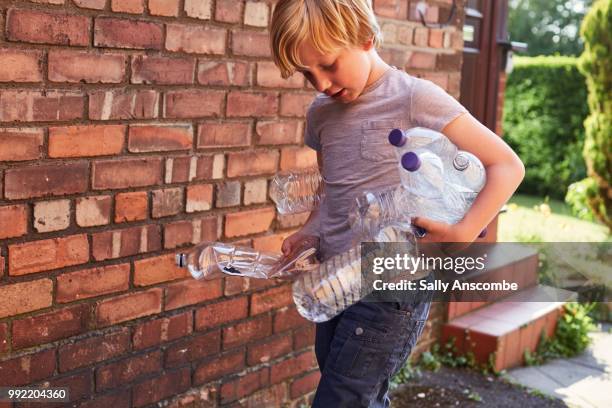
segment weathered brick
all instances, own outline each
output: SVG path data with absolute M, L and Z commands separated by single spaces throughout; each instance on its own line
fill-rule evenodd
M 178 188 L 156 190 L 152 192 L 152 214 L 153 218 L 159 218 L 177 214 L 182 211 L 184 199 L 183 188 Z
M 57 50 L 49 50 L 48 62 L 49 80 L 53 82 L 86 83 L 118 83 L 122 82 L 125 76 L 127 59 L 125 55 L 113 53 L 94 53 L 79 51 Z
M 131 125 L 129 128 L 129 133 L 128 148 L 130 152 L 136 152 L 140 153 L 147 152 L 181 150 L 186 150 L 191 148 L 193 143 L 193 129 L 191 125 L 173 124 L 158 124 L 154 125 Z
M 81 193 L 87 191 L 88 167 L 87 163 L 75 163 L 73 164 L 55 164 L 16 169 L 10 169 L 6 171 L 5 178 L 5 196 L 9 199 L 18 199 L 39 197 L 51 195 L 57 196 L 67 194 Z
M 57 200 L 55 201 L 38 202 L 34 204 L 34 228 L 41 233 L 62 230 L 68 228 L 70 224 L 70 200 Z
M 224 177 L 225 163 L 225 155 L 221 153 L 222 154 L 215 154 L 213 158 L 212 169 L 212 178 L 215 179 L 220 179 Z
M 213 54 L 224 55 L 226 46 L 226 30 L 195 25 L 167 24 L 166 29 L 166 41 L 165 48 L 169 51 L 203 54 Z
M 259 27 L 267 27 L 269 20 L 269 13 L 270 11 L 267 2 L 259 2 L 247 1 L 245 4 L 244 23 L 245 25 Z
M 105 7 L 107 0 L 73 0 L 74 3 L 79 7 L 89 9 L 94 9 L 101 10 Z
M 293 340 L 291 334 L 289 333 L 272 339 L 266 339 L 265 341 L 253 344 L 249 344 L 247 348 L 247 363 L 250 365 L 257 365 L 263 363 L 268 363 L 269 361 L 281 356 L 285 355 L 291 352 L 293 347 Z
M 282 332 L 288 330 L 303 326 L 310 323 L 302 317 L 294 306 L 290 306 L 277 311 L 275 312 L 274 319 L 274 333 Z
M 164 105 L 163 116 L 166 118 L 188 118 L 205 117 L 209 116 L 216 117 L 222 115 L 223 106 L 225 97 L 225 92 L 221 91 L 205 90 L 184 90 L 182 91 L 175 91 L 167 92 L 164 96 Z
M 241 319 L 246 318 L 248 311 L 248 299 L 246 296 L 242 296 L 213 304 L 210 304 L 195 310 L 195 326 L 198 331 L 204 330 L 230 322 Z
M 190 280 L 175 283 L 167 285 L 165 297 L 166 299 L 165 306 L 165 310 L 171 310 L 207 301 L 218 298 L 222 296 L 222 279 L 198 281 Z
M 408 2 L 404 0 L 375 0 L 373 5 L 375 13 L 382 17 L 394 18 L 395 19 L 403 20 L 407 19 L 408 15 Z
M 284 384 L 277 384 L 258 391 L 243 399 L 244 402 L 250 406 L 281 406 L 289 400 L 287 386 Z
M 196 180 L 204 180 L 212 178 L 213 162 L 213 156 L 199 156 L 191 155 L 189 156 L 166 158 L 165 169 L 165 179 L 166 184 L 186 182 Z
M 162 181 L 161 170 L 162 172 L 161 159 L 157 158 L 141 158 L 137 159 L 130 159 L 107 161 L 97 161 L 92 163 L 92 187 L 96 190 L 129 188 L 160 184 Z
M 144 381 L 138 384 L 133 387 L 133 394 L 132 403 L 134 407 L 138 407 L 150 404 L 171 396 L 182 393 L 190 387 L 191 381 L 190 368 L 187 367 L 182 369 L 174 371 L 167 371 L 161 376 Z
M 271 174 L 275 173 L 278 169 L 279 155 L 277 150 L 262 150 L 260 151 L 252 151 L 229 153 L 228 156 L 228 164 L 227 177 L 235 177 L 252 175 Z
M 95 372 L 96 384 L 96 390 L 99 391 L 119 387 L 154 373 L 161 371 L 162 367 L 162 356 L 161 351 L 157 350 L 149 353 L 128 358 L 97 368 Z
M 413 44 L 420 47 L 427 47 L 427 45 L 429 34 L 429 29 L 425 27 L 418 27 L 414 29 L 413 40 Z
M 212 0 L 185 0 L 184 10 L 187 16 L 194 18 L 206 20 L 210 20 L 212 17 Z
M 189 277 L 190 275 L 187 269 L 178 267 L 175 262 L 175 254 L 170 254 L 134 261 L 134 286 L 145 286 L 152 285 L 157 283 L 170 281 L 183 278 Z
M 302 88 L 304 85 L 304 80 L 302 75 L 296 74 L 287 79 L 283 79 L 281 76 L 280 71 L 273 62 L 266 61 L 257 63 L 257 84 L 262 87 L 285 88 Z M 247 5 L 252 3 L 248 2 Z
M 21 236 L 27 234 L 27 227 L 28 213 L 26 205 L 9 205 L 7 206 L 0 206 L 0 239 L 3 239 Z
M 217 216 L 212 216 L 199 219 L 179 221 L 174 223 L 166 224 L 164 228 L 164 247 L 167 249 L 175 248 L 190 243 L 197 244 L 203 241 L 217 241 L 219 237 L 219 225 Z
M 76 343 L 63 345 L 59 349 L 59 372 L 65 372 L 81 367 L 86 366 L 124 354 L 128 351 L 130 338 L 129 333 L 129 328 L 123 327 L 115 332 L 90 338 L 84 339 Z
M 316 151 L 307 147 L 286 147 L 281 150 L 280 167 L 281 171 L 310 169 L 317 166 L 317 160 Z
M 251 122 L 230 122 L 224 121 L 222 122 L 206 122 L 199 125 L 198 130 L 198 135 L 197 148 L 212 148 L 231 147 L 248 146 L 251 142 Z
M 269 41 L 268 34 L 263 32 L 253 31 L 232 30 L 232 50 L 234 55 L 256 57 L 269 57 L 271 54 L 269 46 Z
M 79 46 L 87 46 L 89 43 L 91 22 L 89 17 L 84 16 L 44 12 L 40 11 L 21 9 L 9 9 L 7 15 L 7 25 L 6 29 L 7 37 L 10 41 L 19 41 L 33 43 Z
M 38 82 L 42 81 L 42 61 L 43 53 L 36 50 L 24 50 L 4 48 L 0 48 L 0 82 Z
M 191 185 L 187 187 L 187 197 L 186 210 L 188 213 L 202 211 L 206 211 L 212 209 L 213 186 L 210 184 L 202 184 L 200 185 Z
M 300 350 L 309 347 L 309 348 L 313 346 L 315 338 L 315 324 L 308 324 L 310 325 L 303 326 L 296 329 L 293 336 L 294 340 L 294 350 Z
M 0 162 L 5 161 L 16 161 L 35 160 L 40 158 L 43 147 L 43 130 L 34 128 L 33 129 L 25 128 L 5 128 L 0 130 Z
M 294 399 L 307 394 L 316 389 L 319 383 L 321 375 L 320 371 L 314 371 L 302 377 L 293 380 L 290 387 L 290 395 L 292 399 Z
M 431 69 L 435 68 L 436 60 L 436 54 L 431 53 L 419 52 L 414 52 L 411 56 L 406 68 L 423 69 Z
M 0 303 L 0 318 L 17 315 L 35 310 L 42 309 L 51 306 L 52 302 L 52 298 L 53 282 L 49 279 L 41 279 L 37 280 L 10 284 L 0 285 L 0 298 L 3 300 Z
M 221 332 L 218 330 L 212 332 L 187 338 L 174 344 L 167 349 L 165 355 L 165 361 L 164 365 L 167 367 L 176 367 L 207 356 L 218 353 L 220 349 Z
M 300 142 L 303 133 L 302 126 L 302 122 L 296 121 L 289 121 L 276 120 L 272 121 L 258 121 L 256 127 L 256 132 L 258 136 L 257 144 L 264 145 L 296 144 Z
M 8 332 L 8 327 L 7 323 L 1 323 L 0 326 L 0 353 L 3 353 L 7 351 L 9 347 Z
M 144 0 L 111 0 L 111 10 L 115 12 L 121 12 L 135 14 L 140 14 L 144 12 Z
M 139 350 L 147 348 L 188 335 L 192 332 L 193 318 L 193 313 L 189 311 L 180 314 L 152 320 L 136 325 L 133 332 L 132 341 L 135 350 Z
M 127 294 L 96 302 L 96 316 L 98 327 L 108 326 L 161 312 L 162 288 L 154 288 L 144 291 L 134 292 Z
M 85 157 L 109 155 L 116 155 L 121 153 L 124 145 L 126 126 L 122 125 L 108 125 L 88 126 L 85 125 L 81 126 L 59 127 L 49 127 L 49 156 L 54 158 L 71 157 Z
M 293 303 L 291 288 L 288 284 L 283 286 L 277 287 L 253 294 L 251 300 L 251 315 L 255 315 L 266 312 L 273 309 L 277 309 L 289 305 Z
M 243 6 L 244 6 L 244 1 L 228 0 L 217 0 L 215 3 L 215 20 L 222 22 L 229 23 L 239 23 L 241 19 Z
M 82 118 L 84 109 L 84 97 L 80 92 L 66 91 L 49 91 L 44 93 L 39 91 L 29 90 L 2 90 L 0 93 L 0 122 L 8 122 L 65 121 Z
M 132 48 L 137 49 L 154 49 L 161 50 L 163 43 L 163 28 L 161 24 L 150 22 L 103 17 L 99 17 L 95 19 L 94 34 L 94 46 L 99 47 Z
M 270 382 L 274 384 L 307 371 L 315 366 L 316 366 L 316 360 L 313 351 L 308 351 L 296 357 L 283 361 L 272 366 L 270 376 Z
M 48 349 L 39 352 L 0 362 L 0 382 L 5 386 L 23 386 L 34 383 L 51 376 L 54 372 L 56 367 L 55 359 L 56 349 Z
M 128 290 L 129 286 L 130 264 L 120 264 L 94 268 L 62 274 L 57 276 L 57 283 L 56 302 L 63 303 L 100 296 L 106 294 Z
M 266 202 L 267 196 L 267 179 L 256 179 L 254 180 L 245 181 L 244 196 L 244 205 L 247 205 Z
M 228 61 L 208 60 L 200 59 L 197 73 L 198 83 L 202 85 L 228 86 L 232 85 L 241 86 L 247 86 L 251 85 L 251 63 L 244 61 Z
M 299 117 L 304 117 L 308 107 L 313 99 L 313 93 L 284 93 L 281 95 L 280 106 L 280 113 L 282 116 Z
M 404 45 L 411 45 L 413 40 L 414 31 L 415 31 L 413 27 L 401 26 L 400 26 L 397 31 L 397 38 L 398 42 Z
M 148 5 L 150 14 L 155 15 L 173 17 L 178 16 L 179 8 L 179 0 L 149 0 Z
M 251 319 L 223 329 L 223 348 L 226 349 L 238 346 L 262 338 L 269 336 L 271 333 L 271 320 L 269 315 L 263 315 L 263 316 Z
M 130 390 L 129 389 L 125 390 L 122 390 L 106 394 L 97 394 L 94 399 L 82 401 L 79 405 L 80 408 L 96 408 L 119 407 L 128 407 L 131 401 Z
M 84 263 L 89 260 L 89 245 L 86 235 L 74 235 L 63 237 L 11 245 L 9 247 L 9 275 L 21 275 L 38 272 L 51 270 Z
M 35 3 L 48 4 L 52 4 L 59 5 L 64 4 L 65 0 L 31 0 L 29 1 Z
M 244 367 L 245 351 L 241 349 L 217 356 L 212 359 L 197 366 L 195 370 L 193 381 L 194 385 L 207 383 L 211 381 L 242 370 Z
M 47 343 L 57 340 L 73 336 L 84 332 L 88 330 L 90 309 L 88 304 L 81 304 L 74 306 L 52 311 L 52 312 L 37 315 L 13 321 L 12 332 L 12 343 L 14 349 L 19 349 Z
M 139 84 L 155 84 L 168 85 L 193 84 L 196 61 L 194 58 L 184 58 L 157 56 L 137 55 L 132 58 L 132 83 Z
M 76 223 L 81 227 L 90 227 L 94 226 L 105 225 L 110 222 L 110 217 L 112 202 L 111 196 L 93 196 L 89 197 L 81 197 L 76 200 Z
M 48 387 L 57 388 L 66 388 L 70 390 L 70 397 L 71 401 L 78 401 L 90 397 L 93 393 L 92 387 L 93 381 L 93 372 L 88 370 L 89 371 L 82 371 L 72 375 L 55 378 L 45 381 L 45 387 L 48 383 Z M 44 404 L 51 408 L 61 408 L 63 404 Z M 27 405 L 30 408 L 38 404 Z
M 101 91 L 93 92 L 89 94 L 89 119 L 94 120 L 140 119 L 150 119 L 158 117 L 158 109 L 160 97 L 159 93 L 154 90 L 140 90 L 118 89 L 117 90 Z
M 117 194 L 115 198 L 115 222 L 118 223 L 142 220 L 147 219 L 148 209 L 148 194 L 145 190 L 140 192 L 130 192 Z
M 254 116 L 258 117 L 273 116 L 278 112 L 278 95 L 274 92 L 261 92 L 257 93 L 253 92 L 245 92 L 233 91 L 228 94 L 227 107 L 227 117 L 243 117 Z
M 429 47 L 434 48 L 443 48 L 444 31 L 440 29 L 430 29 L 429 34 L 429 39 L 428 43 Z
M 92 251 L 94 259 L 101 261 L 107 259 L 117 258 L 134 255 L 142 253 L 157 251 L 161 249 L 161 240 L 160 229 L 158 225 L 145 225 L 147 226 L 127 228 L 120 230 L 100 232 L 92 235 Z
M 241 199 L 241 183 L 238 181 L 227 181 L 216 185 L 217 194 L 216 192 L 216 207 L 220 208 L 240 205 Z
M 233 380 L 223 383 L 220 390 L 221 398 L 221 403 L 227 403 L 251 394 L 269 384 L 269 367 L 264 367 L 258 370 L 250 372 Z
M 263 209 L 250 210 L 227 214 L 225 217 L 225 236 L 229 238 L 248 235 L 267 231 L 271 225 L 275 215 L 275 210 L 272 208 L 261 208 Z

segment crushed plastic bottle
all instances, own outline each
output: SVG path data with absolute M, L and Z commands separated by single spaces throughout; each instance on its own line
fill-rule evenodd
M 272 179 L 270 187 L 270 196 L 276 205 L 277 210 L 281 214 L 293 214 L 311 211 L 318 205 L 324 194 L 319 189 L 322 179 L 318 169 L 313 169 L 309 171 L 297 173 L 286 173 L 278 174 Z

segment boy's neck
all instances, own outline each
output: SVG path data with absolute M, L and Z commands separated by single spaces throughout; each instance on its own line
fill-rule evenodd
M 365 86 L 366 88 L 375 82 L 382 77 L 387 70 L 392 67 L 384 61 L 378 54 L 374 49 L 370 51 L 370 57 L 371 69 Z

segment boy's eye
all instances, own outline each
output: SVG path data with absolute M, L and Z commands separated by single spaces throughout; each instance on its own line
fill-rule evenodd
M 326 65 L 322 66 L 323 69 L 329 71 L 333 71 L 336 67 L 336 62 L 334 62 L 334 63 L 330 65 Z

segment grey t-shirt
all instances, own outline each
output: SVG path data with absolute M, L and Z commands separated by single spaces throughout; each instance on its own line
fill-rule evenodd
M 467 110 L 441 88 L 430 81 L 419 79 L 392 67 L 380 78 L 365 89 L 358 99 L 348 104 L 344 104 L 322 94 L 318 95 L 312 103 L 307 112 L 305 144 L 322 153 L 323 168 L 322 175 L 325 185 L 325 196 L 320 205 L 318 219 L 322 260 L 346 251 L 352 245 L 352 236 L 348 220 L 348 213 L 355 199 L 365 191 L 374 191 L 397 185 L 400 181 L 398 168 L 393 149 L 387 138 L 392 128 L 408 129 L 414 127 L 422 127 L 440 131 L 455 118 Z

